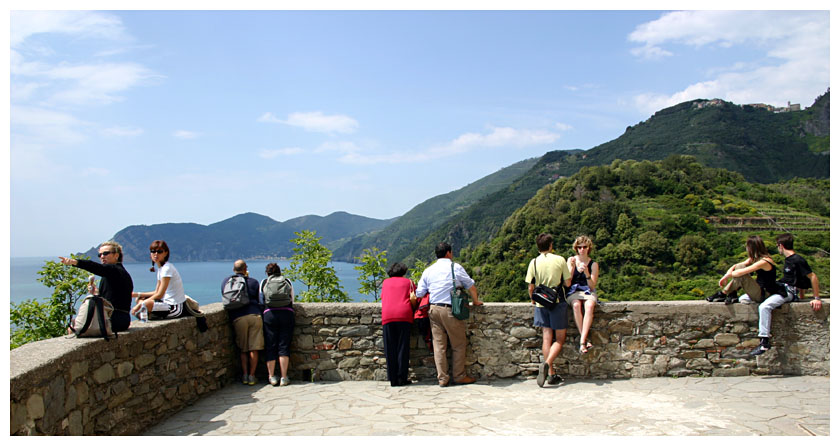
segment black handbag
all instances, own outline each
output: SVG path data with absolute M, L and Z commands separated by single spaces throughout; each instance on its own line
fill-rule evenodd
M 541 284 L 536 286 L 531 296 L 531 299 L 542 306 L 552 310 L 562 299 L 565 304 L 565 294 L 564 289 L 560 286 L 553 288 Z M 534 276 L 531 281 L 532 284 L 536 284 L 537 278 L 536 257 L 533 262 L 534 268 Z

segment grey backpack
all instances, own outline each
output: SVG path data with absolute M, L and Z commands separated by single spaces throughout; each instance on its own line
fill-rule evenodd
M 267 278 L 263 284 L 263 288 L 262 290 L 265 300 L 266 307 L 274 308 L 287 307 L 291 306 L 292 300 L 292 286 L 290 281 L 281 275 L 274 275 Z
M 224 309 L 229 310 L 234 310 L 248 305 L 250 301 L 247 289 L 247 282 L 244 276 L 234 275 L 228 279 L 223 288 L 222 293 L 222 301 Z

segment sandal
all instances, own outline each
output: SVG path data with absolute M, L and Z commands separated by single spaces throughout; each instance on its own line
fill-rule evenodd
M 580 344 L 580 353 L 583 354 L 584 354 L 588 352 L 588 348 L 584 343 Z

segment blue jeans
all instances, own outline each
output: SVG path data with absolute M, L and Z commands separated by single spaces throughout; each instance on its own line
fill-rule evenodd
M 778 294 L 773 294 L 765 299 L 758 307 L 759 319 L 759 324 L 758 337 L 770 337 L 770 331 L 772 316 L 772 311 L 784 304 L 792 301 L 794 296 L 788 294 L 784 297 Z M 747 294 L 745 294 L 739 297 L 739 302 L 741 303 L 748 304 L 753 302 Z

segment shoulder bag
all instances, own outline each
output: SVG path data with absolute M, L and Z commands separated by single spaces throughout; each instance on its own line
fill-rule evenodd
M 553 310 L 560 300 L 560 296 L 557 289 L 540 284 L 536 286 L 531 296 L 531 299 L 542 306 L 548 308 L 549 310 Z M 537 280 L 537 276 L 536 257 L 533 261 L 534 271 L 534 276 L 532 277 L 531 284 L 536 284 Z
M 455 318 L 459 320 L 465 320 L 469 318 L 469 294 L 461 287 L 457 287 L 455 279 L 454 262 L 451 263 L 452 279 L 452 283 L 453 287 L 450 293 L 452 308 L 452 313 Z

